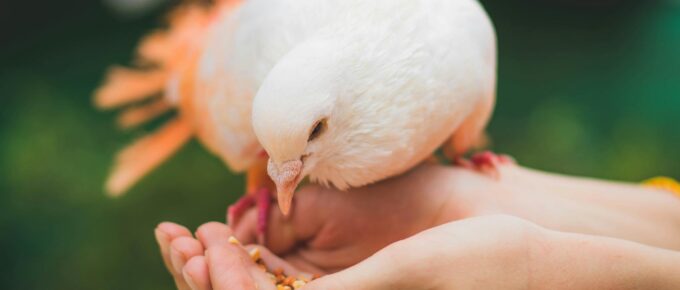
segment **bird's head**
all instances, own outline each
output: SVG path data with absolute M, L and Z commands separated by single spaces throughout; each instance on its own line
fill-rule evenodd
M 259 141 L 269 156 L 268 173 L 276 185 L 279 208 L 284 214 L 288 214 L 296 187 L 318 164 L 324 160 L 323 156 L 332 154 L 333 148 L 335 118 L 334 113 L 337 93 L 338 73 L 338 58 L 332 54 L 328 54 L 327 43 L 309 43 L 292 51 L 279 62 L 270 72 L 258 91 L 253 104 L 252 124 Z

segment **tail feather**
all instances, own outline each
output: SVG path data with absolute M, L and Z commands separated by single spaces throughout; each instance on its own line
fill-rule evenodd
M 143 38 L 137 49 L 138 63 L 154 67 L 150 69 L 138 69 L 118 67 L 114 67 L 110 70 L 104 83 L 95 93 L 95 103 L 98 108 L 109 109 L 144 100 L 162 91 L 165 87 L 170 76 L 187 65 L 183 63 L 192 58 L 201 42 L 210 18 L 209 7 L 195 4 L 186 4 L 179 7 L 168 15 L 168 29 L 160 29 Z
M 170 59 L 174 48 L 168 36 L 168 32 L 161 30 L 152 33 L 144 37 L 137 48 L 137 53 L 141 63 L 148 63 L 155 64 L 164 63 L 166 59 Z
M 170 13 L 167 20 L 169 27 L 163 30 L 158 30 L 144 37 L 138 46 L 137 53 L 142 63 L 146 63 L 159 64 L 165 67 L 172 67 L 177 61 L 177 53 L 183 51 L 191 50 L 191 47 L 200 36 L 209 19 L 209 10 L 204 6 L 193 4 L 186 4 L 179 7 Z
M 167 112 L 172 108 L 170 104 L 166 101 L 164 99 L 160 99 L 144 105 L 135 107 L 129 108 L 124 111 L 119 115 L 117 120 L 119 127 L 123 129 L 127 129 L 135 127 L 147 122 Z
M 113 196 L 119 196 L 125 192 L 141 178 L 170 157 L 188 141 L 192 135 L 192 130 L 190 124 L 179 117 L 169 122 L 157 131 L 138 140 L 124 149 L 119 153 L 115 164 L 106 184 L 106 191 Z
M 139 69 L 134 69 L 119 67 L 113 67 L 110 71 L 104 85 L 95 92 L 95 104 L 100 108 L 112 108 L 143 100 L 161 92 L 165 85 L 169 74 L 165 71 L 156 69 L 147 71 Z
M 141 124 L 161 115 L 179 104 L 166 89 L 177 75 L 192 75 L 186 70 L 191 68 L 190 62 L 194 61 L 199 50 L 213 11 L 217 11 L 215 6 L 208 6 L 195 3 L 188 3 L 180 6 L 169 14 L 166 28 L 157 30 L 142 39 L 137 49 L 137 64 L 149 69 L 114 67 L 110 70 L 104 83 L 95 93 L 94 104 L 101 109 L 109 109 L 137 103 L 161 95 L 160 100 L 154 100 L 145 104 L 128 108 L 119 115 L 118 124 L 121 128 L 130 128 Z M 105 186 L 106 191 L 113 196 L 121 195 L 145 175 L 166 160 L 191 138 L 193 133 L 187 114 L 180 114 L 177 118 L 169 122 L 157 131 L 138 140 L 120 152 Z M 179 98 L 191 98 L 188 94 Z

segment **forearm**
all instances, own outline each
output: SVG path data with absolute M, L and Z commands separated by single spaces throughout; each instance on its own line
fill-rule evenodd
M 535 222 L 545 227 L 557 230 L 622 238 L 654 246 L 680 250 L 680 199 L 670 193 L 636 185 L 557 175 L 521 168 L 509 170 L 501 182 L 510 196 L 505 197 L 504 210 Z
M 551 232 L 541 242 L 531 247 L 530 262 L 530 289 L 680 289 L 680 253 L 618 239 L 579 234 Z

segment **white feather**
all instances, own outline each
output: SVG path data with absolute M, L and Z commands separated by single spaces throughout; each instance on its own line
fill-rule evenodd
M 235 170 L 247 168 L 263 144 L 273 161 L 283 161 L 310 153 L 303 171 L 315 181 L 344 188 L 364 185 L 405 171 L 424 159 L 451 136 L 483 98 L 494 98 L 496 55 L 495 34 L 487 15 L 475 0 L 248 0 L 234 13 L 219 19 L 210 32 L 198 68 L 196 102 L 208 112 L 217 141 L 210 146 Z M 310 128 L 320 117 L 328 117 L 328 129 L 317 141 L 307 142 Z

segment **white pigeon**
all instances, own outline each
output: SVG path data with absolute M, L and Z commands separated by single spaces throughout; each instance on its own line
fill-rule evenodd
M 472 0 L 259 0 L 233 1 L 225 0 L 209 6 L 187 5 L 171 15 L 169 29 L 152 34 L 143 41 L 139 50 L 142 63 L 154 65 L 144 70 L 115 69 L 95 97 L 99 107 L 110 108 L 139 101 L 160 92 L 161 98 L 123 113 L 120 124 L 129 128 L 173 107 L 179 110 L 178 116 L 165 127 L 136 143 L 122 152 L 107 185 L 110 192 L 121 193 L 182 146 L 191 136 L 195 136 L 235 171 L 249 170 L 248 192 L 268 192 L 257 189 L 270 187 L 266 178 L 267 170 L 276 186 L 281 210 L 288 214 L 294 189 L 303 178 L 342 189 L 364 185 L 402 173 L 430 156 L 442 144 L 459 157 L 479 140 L 492 111 L 495 95 L 496 48 L 494 28 L 480 4 Z M 265 225 L 268 200 L 248 194 L 229 211 L 232 217 L 256 202 L 260 205 L 260 222 Z
M 289 211 L 293 192 L 300 181 L 308 175 L 312 181 L 344 189 L 361 186 L 402 173 L 430 156 L 441 145 L 450 141 L 454 155 L 461 155 L 479 140 L 492 111 L 495 95 L 496 55 L 495 33 L 487 15 L 475 0 L 403 0 L 345 1 L 315 0 L 308 1 L 253 1 L 249 7 L 256 11 L 246 17 L 257 17 L 261 5 L 269 6 L 269 12 L 276 15 L 256 30 L 244 29 L 253 34 L 278 30 L 284 32 L 280 38 L 268 38 L 256 48 L 265 49 L 271 46 L 285 50 L 280 58 L 278 53 L 273 67 L 267 67 L 253 103 L 253 126 L 258 139 L 270 157 L 267 171 L 277 186 L 279 205 L 285 214 Z M 293 45 L 283 47 L 282 40 Z

